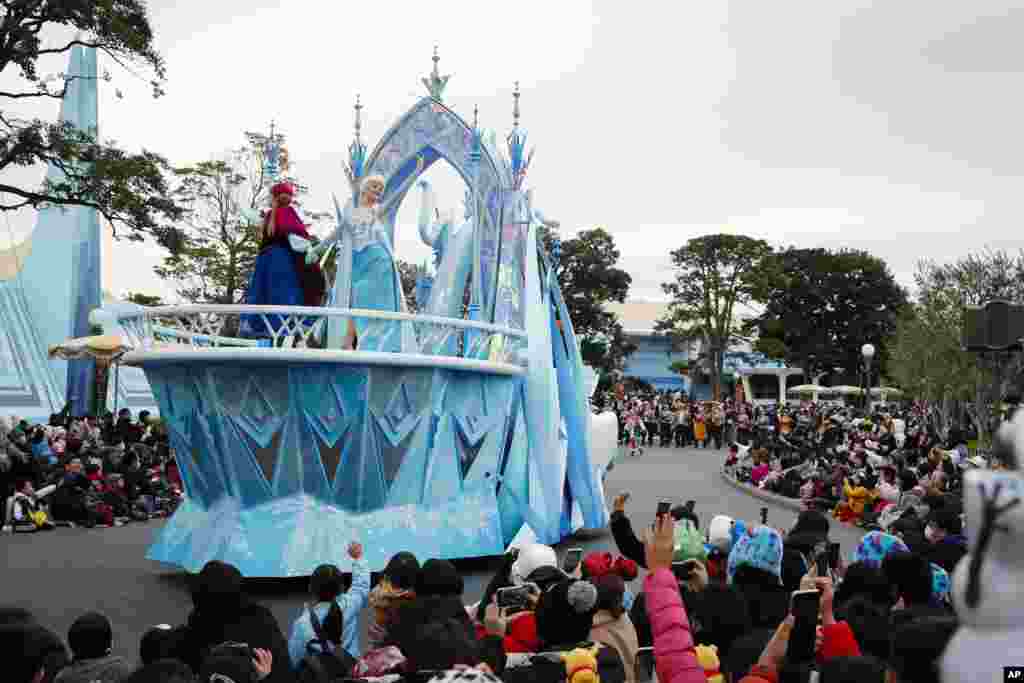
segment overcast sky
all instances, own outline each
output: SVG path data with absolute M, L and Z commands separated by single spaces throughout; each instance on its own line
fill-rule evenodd
M 148 147 L 181 164 L 208 159 L 242 142 L 242 130 L 264 130 L 273 118 L 287 135 L 295 172 L 313 189 L 309 206 L 324 209 L 346 188 L 341 166 L 351 139 L 353 97 L 363 95 L 365 137 L 371 146 L 425 91 L 418 80 L 430 71 L 433 44 L 440 44 L 441 72 L 453 74 L 444 99 L 468 120 L 477 104 L 482 124 L 504 134 L 510 129 L 513 81 L 521 81 L 523 123 L 538 151 L 529 178 L 539 209 L 561 222 L 565 233 L 600 225 L 614 233 L 633 281 L 633 298 L 661 298 L 660 283 L 671 276 L 668 251 L 701 234 L 731 230 L 785 245 L 862 248 L 885 259 L 901 282 L 909 286 L 917 258 L 948 260 L 985 245 L 1015 250 L 1024 244 L 1020 227 L 1022 206 L 1024 87 L 1024 9 L 1004 2 L 934 0 L 632 3 L 523 0 L 503 5 L 460 1 L 372 3 L 248 0 L 150 0 L 157 43 L 168 64 L 167 96 L 153 101 L 144 83 L 109 65 L 115 81 L 101 86 L 101 133 L 131 148 Z M 167 293 L 150 271 L 160 257 L 156 247 L 115 246 L 112 289 Z M 400 212 L 399 257 L 421 261 L 426 255 L 412 225 L 419 207 L 409 200 Z M 426 176 L 438 186 L 442 207 L 457 207 L 463 194 L 454 172 L 438 163 Z M 12 217 L 15 234 L 31 230 L 29 214 Z M 46 104 L 39 111 L 56 117 L 56 105 Z

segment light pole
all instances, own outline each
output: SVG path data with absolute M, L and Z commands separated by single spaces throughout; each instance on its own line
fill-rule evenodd
M 873 344 L 867 343 L 862 346 L 861 351 L 863 362 L 864 389 L 865 397 L 864 405 L 866 411 L 870 404 L 871 372 L 872 361 L 876 350 Z

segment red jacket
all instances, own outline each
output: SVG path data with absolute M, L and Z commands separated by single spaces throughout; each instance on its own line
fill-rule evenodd
M 505 653 L 533 653 L 541 651 L 542 644 L 537 633 L 536 617 L 533 611 L 516 617 L 508 622 L 507 631 L 503 641 Z M 476 628 L 477 638 L 481 639 L 488 635 L 483 624 L 477 623 Z
M 851 629 L 846 622 L 839 622 L 823 627 L 822 645 L 817 658 L 819 664 L 836 657 L 856 657 L 862 655 L 859 646 Z M 778 683 L 778 673 L 770 667 L 755 664 L 747 675 L 740 679 L 740 683 Z

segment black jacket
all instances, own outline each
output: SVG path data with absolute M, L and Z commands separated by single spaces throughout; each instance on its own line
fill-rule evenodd
M 261 683 L 290 683 L 295 680 L 289 655 L 288 645 L 276 619 L 269 609 L 253 602 L 245 601 L 239 608 L 230 610 L 220 609 L 206 613 L 199 609 L 192 610 L 185 628 L 182 649 L 177 658 L 185 662 L 196 672 L 200 671 L 204 656 L 211 648 L 226 642 L 244 643 L 255 649 L 268 649 L 273 657 L 272 674 Z
M 614 540 L 619 551 L 623 556 L 636 562 L 641 567 L 647 570 L 645 548 L 643 543 L 634 533 L 630 522 L 623 511 L 616 511 L 611 514 L 610 526 Z

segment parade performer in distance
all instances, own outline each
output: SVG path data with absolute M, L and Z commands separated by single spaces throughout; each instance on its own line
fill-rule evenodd
M 293 203 L 294 188 L 290 183 L 282 182 L 274 185 L 271 190 L 271 207 L 264 217 L 259 252 L 246 298 L 247 305 L 319 306 L 323 303 L 326 286 L 324 275 L 316 263 L 307 264 L 300 249 L 308 246 L 310 236 Z M 248 315 L 243 317 L 246 336 L 265 337 L 272 334 L 260 315 Z M 273 320 L 273 316 L 267 316 L 271 326 L 277 327 L 280 323 Z
M 316 262 L 329 248 L 338 245 L 337 271 L 331 303 L 334 307 L 399 312 L 404 312 L 405 305 L 400 278 L 384 219 L 422 170 L 424 160 L 420 156 L 415 170 L 410 173 L 401 187 L 395 189 L 387 202 L 380 202 L 387 186 L 384 177 L 377 175 L 366 176 L 359 184 L 358 206 L 349 205 L 344 211 L 336 207 L 339 227 L 317 247 L 307 252 L 306 263 Z M 358 338 L 359 349 L 397 352 L 402 350 L 401 324 L 376 324 L 370 329 L 369 320 L 348 321 L 343 341 L 328 331 L 328 347 L 354 349 Z

